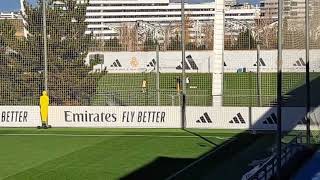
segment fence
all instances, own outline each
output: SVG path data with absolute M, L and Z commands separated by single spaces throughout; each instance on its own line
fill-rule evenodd
M 153 4 L 148 5 L 146 11 L 150 11 L 151 15 L 147 17 L 142 12 L 138 12 L 140 7 L 133 9 L 121 9 L 122 15 L 131 12 L 136 15 L 117 17 L 113 15 L 118 13 L 117 4 L 107 4 L 91 1 L 82 1 L 77 3 L 73 1 L 66 1 L 62 4 L 54 1 L 44 4 L 42 0 L 33 5 L 25 2 L 22 8 L 22 14 L 16 19 L 20 24 L 18 29 L 12 19 L 1 20 L 1 48 L 2 70 L 0 75 L 2 88 L 0 105 L 37 105 L 39 96 L 42 90 L 48 89 L 52 105 L 80 106 L 91 105 L 134 105 L 138 106 L 161 105 L 179 105 L 179 95 L 183 88 L 182 70 L 184 63 L 179 52 L 182 48 L 181 26 L 181 9 L 174 10 L 174 16 L 164 12 L 159 13 L 167 15 L 168 20 L 153 10 Z M 200 21 L 196 20 L 201 6 L 193 5 L 197 14 L 188 14 L 188 9 L 184 18 L 185 40 L 186 50 L 213 50 L 213 18 L 208 14 L 209 19 L 203 18 Z M 202 72 L 191 76 L 191 82 L 194 83 L 190 89 L 190 101 L 192 105 L 210 105 L 209 84 L 204 89 L 197 85 L 202 81 L 208 81 L 208 75 Z M 164 75 L 157 79 L 156 68 L 157 64 L 156 60 L 157 46 L 159 51 L 175 51 L 174 60 L 180 63 L 159 68 L 163 69 L 173 69 L 173 73 Z M 192 57 L 187 57 L 186 66 L 197 72 L 198 68 Z M 149 58 L 138 57 L 139 52 L 149 52 Z M 120 51 L 118 58 L 104 55 Z M 136 21 L 120 21 L 121 18 L 132 18 Z M 110 5 L 116 7 L 107 9 L 98 7 Z M 151 16 L 155 16 L 156 21 L 147 21 Z M 112 23 L 112 18 L 118 18 L 119 22 Z M 208 7 L 205 11 L 213 11 Z M 207 96 L 209 100 L 202 100 Z M 174 6 L 180 5 L 175 2 Z M 161 20 L 166 22 L 157 23 Z M 159 101 L 156 97 L 161 96 Z M 124 72 L 132 74 L 122 74 Z
M 25 1 L 20 15 L 10 19 L 0 18 L 0 84 L 1 126 L 10 127 L 29 127 L 37 125 L 39 117 L 37 105 L 42 91 L 48 89 L 51 107 L 49 115 L 57 119 L 53 124 L 57 127 L 112 127 L 175 128 L 236 129 L 255 130 L 278 130 L 277 148 L 281 150 L 282 131 L 305 130 L 311 117 L 312 135 L 314 142 L 319 142 L 319 123 L 317 110 L 311 111 L 310 107 L 319 107 L 320 45 L 320 4 L 318 0 L 310 0 L 310 6 L 303 6 L 304 1 L 284 3 L 284 9 L 278 10 L 278 4 L 267 1 L 258 9 L 247 4 L 224 8 L 223 1 L 203 4 L 185 4 L 185 13 L 180 3 L 162 1 L 155 3 L 128 2 L 124 4 L 114 1 L 80 1 L 66 0 L 62 2 L 51 1 L 46 4 L 44 0 L 32 5 Z M 282 161 L 279 150 L 277 159 L 272 160 L 272 164 Z M 278 13 L 283 11 L 283 18 L 278 19 Z M 282 113 L 273 106 L 279 106 Z M 309 16 L 304 15 L 309 11 Z
M 258 131 L 267 131 L 271 133 L 275 131 L 277 127 L 277 123 L 279 119 L 276 114 L 276 107 L 201 107 L 187 106 L 186 111 L 186 119 L 182 120 L 181 108 L 169 106 L 50 106 L 49 111 L 49 123 L 54 127 L 84 127 L 107 128 L 178 128 L 217 129 L 233 129 L 248 130 L 251 132 Z M 40 115 L 38 106 L 1 106 L 0 115 L 0 127 L 35 127 L 40 125 Z M 305 131 L 306 127 L 304 119 L 305 107 L 284 107 L 282 113 L 283 119 L 282 124 L 283 128 L 283 132 L 289 132 L 293 130 Z M 317 132 L 320 122 L 318 108 L 316 113 L 312 114 L 311 129 Z
M 267 161 L 262 164 L 257 166 L 249 172 L 242 177 L 242 180 L 266 180 L 271 179 L 271 178 L 276 176 L 276 174 L 277 168 L 276 170 L 277 161 L 276 154 L 273 154 Z M 292 160 L 295 155 L 304 149 L 304 147 L 302 144 L 302 138 L 301 134 L 299 134 L 286 144 L 285 144 L 281 154 L 281 166 L 285 166 L 290 160 Z
M 180 8 L 172 10 L 174 15 L 168 15 L 160 9 L 161 13 L 152 20 L 148 20 L 149 17 L 141 18 L 137 8 L 135 14 L 128 17 L 123 16 L 130 9 L 123 9 L 122 17 L 112 17 L 117 8 L 102 9 L 99 3 L 93 1 L 78 3 L 67 1 L 63 4 L 49 2 L 44 7 L 41 2 L 33 5 L 25 3 L 22 9 L 22 15 L 14 19 L 0 19 L 1 43 L 1 80 L 0 105 L 37 105 L 39 94 L 47 87 L 50 92 L 51 104 L 55 105 L 92 106 L 96 105 L 129 106 L 172 105 L 177 106 L 181 104 L 180 94 L 186 82 L 187 105 L 196 106 L 212 106 L 213 76 L 213 67 L 216 62 L 213 55 L 214 41 L 214 18 L 209 14 L 214 12 L 210 6 L 215 4 L 208 4 L 206 18 L 196 18 L 200 15 L 204 16 L 203 12 L 198 12 L 199 5 L 187 4 L 184 21 L 186 59 L 182 62 L 181 53 L 182 48 L 181 33 L 181 11 L 179 3 L 169 4 Z M 225 52 L 223 94 L 223 106 L 274 106 L 276 97 L 277 45 L 277 18 L 269 14 L 254 15 L 243 19 L 233 16 L 230 7 L 226 11 L 225 33 L 224 38 Z M 304 19 L 302 15 L 298 20 L 290 16 L 285 16 L 283 29 L 284 41 L 283 71 L 287 73 L 283 77 L 283 95 L 289 99 L 300 98 L 299 102 L 285 103 L 289 106 L 304 106 L 303 90 L 294 91 L 304 86 L 304 74 L 306 63 L 304 45 Z M 319 61 L 318 22 L 319 14 L 317 10 L 318 2 L 312 1 L 312 7 L 310 19 L 310 30 L 311 34 L 310 43 L 310 70 L 316 72 L 311 75 L 311 79 L 317 80 L 319 70 Z M 112 22 L 112 18 L 132 18 L 134 22 L 130 21 Z M 312 85 L 312 92 L 317 92 L 317 85 Z M 44 50 L 44 38 L 47 42 L 47 51 Z M 250 7 L 247 11 L 257 12 L 255 8 Z M 157 5 L 149 5 L 148 9 L 153 14 L 152 7 Z M 182 69 L 186 69 L 185 82 Z M 167 21 L 162 15 L 167 16 Z M 241 97 L 250 97 L 245 99 Z

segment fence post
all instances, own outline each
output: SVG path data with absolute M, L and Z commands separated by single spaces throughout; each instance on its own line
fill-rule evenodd
M 46 20 L 46 0 L 43 0 L 43 4 L 42 2 L 43 8 L 43 32 L 44 48 L 44 65 L 45 67 L 44 66 L 45 83 L 44 81 L 45 90 L 48 91 L 48 72 L 47 55 L 47 37 Z
M 160 78 L 159 65 L 160 67 L 159 62 L 159 45 L 157 42 L 156 49 L 156 83 L 157 99 L 157 106 L 160 106 Z
M 277 115 L 278 119 L 277 124 L 277 140 L 276 138 L 277 144 L 277 176 L 280 180 L 281 174 L 281 164 L 282 142 L 281 144 L 282 136 L 282 108 L 282 59 L 282 40 L 283 32 L 282 34 L 283 26 L 283 0 L 278 0 L 278 52 L 277 71 Z
M 186 107 L 185 109 L 186 103 L 186 91 L 185 66 L 185 29 L 185 19 L 184 0 L 182 0 L 181 3 L 181 38 L 182 56 L 182 95 L 181 112 L 181 116 L 182 126 L 183 130 L 185 128 L 186 114 Z
M 261 107 L 261 102 L 262 104 L 261 97 L 261 81 L 260 66 L 260 43 L 258 40 L 257 45 L 257 88 L 258 102 L 258 106 Z
M 182 124 L 182 129 L 185 129 L 186 127 L 186 95 L 183 93 L 181 94 L 182 98 L 182 104 L 181 102 L 182 106 L 181 104 L 182 116 L 182 121 L 181 126 Z
M 310 32 L 309 25 L 310 27 L 309 18 L 309 0 L 305 0 L 305 39 L 306 57 L 306 112 L 307 124 L 306 122 L 307 130 L 307 144 L 310 144 L 311 131 L 310 130 L 310 118 L 309 116 L 311 103 L 310 100 L 310 65 L 309 61 L 310 49 Z
M 223 97 L 222 99 L 223 91 L 223 82 L 224 60 L 224 43 L 225 21 L 225 16 L 224 12 L 225 6 L 225 1 L 223 0 L 216 0 L 215 3 L 215 8 L 214 29 L 214 59 L 213 63 L 211 63 L 213 73 L 212 82 L 214 85 L 212 88 L 213 106 L 218 106 L 216 107 L 222 106 L 223 102 Z
M 250 51 L 251 49 L 251 34 L 250 33 L 251 29 L 249 25 L 247 31 L 248 29 L 248 37 L 249 41 L 248 42 L 248 47 Z

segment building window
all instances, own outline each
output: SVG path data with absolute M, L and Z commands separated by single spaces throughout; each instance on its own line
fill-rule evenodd
M 289 14 L 292 16 L 297 16 L 298 13 L 295 11 L 293 11 Z
M 297 6 L 297 2 L 291 2 L 291 6 Z

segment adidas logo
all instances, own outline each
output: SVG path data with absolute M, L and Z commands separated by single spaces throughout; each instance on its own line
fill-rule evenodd
M 262 58 L 260 58 L 258 62 L 259 64 L 259 66 L 266 66 L 266 64 Z M 257 66 L 257 63 L 255 63 L 254 66 Z
M 278 122 L 276 115 L 273 113 L 263 121 L 263 124 L 277 124 L 277 120 Z
M 118 59 L 116 59 L 114 63 L 113 61 L 113 65 L 112 63 L 111 67 L 122 67 L 122 66 Z
M 228 122 L 232 124 L 234 123 L 237 124 L 241 124 L 239 123 L 244 124 L 246 123 L 244 119 L 240 113 L 239 113 L 234 117 L 233 118 L 233 119 Z
M 301 58 L 299 58 L 299 60 L 297 60 L 295 64 L 292 65 L 294 66 L 306 66 L 306 65 L 303 59 Z
M 185 66 L 186 71 L 187 70 L 191 70 L 189 69 L 193 70 L 197 70 L 199 69 L 197 65 L 193 59 L 191 55 L 189 55 L 185 58 L 188 60 L 184 62 Z M 182 68 L 182 66 L 183 62 L 180 63 L 182 64 L 176 67 L 177 70 L 181 70 Z
M 306 125 L 307 123 L 307 122 L 306 118 L 301 118 L 303 119 L 299 120 L 297 124 L 300 125 Z
M 307 123 L 307 119 L 305 118 L 301 118 L 303 119 L 299 120 L 297 124 L 300 125 L 306 125 Z M 311 119 L 310 120 L 310 125 L 316 125 L 318 124 Z
M 196 123 L 213 123 L 207 112 L 205 112 L 203 116 L 200 117 L 200 120 L 197 120 Z
M 156 63 L 155 59 L 151 59 L 153 60 L 148 63 L 150 64 L 147 64 L 147 67 L 155 67 Z

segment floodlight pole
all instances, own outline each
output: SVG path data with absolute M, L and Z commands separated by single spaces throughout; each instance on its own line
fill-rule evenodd
M 47 55 L 48 57 L 47 52 L 47 38 L 46 21 L 46 0 L 43 0 L 43 32 L 44 48 L 44 67 L 45 83 L 44 81 L 45 90 L 48 91 L 48 70 Z
M 185 16 L 184 1 L 186 0 L 181 0 L 181 39 L 182 57 L 182 102 L 181 106 L 182 128 L 185 128 L 186 114 L 186 92 L 185 69 Z
M 277 119 L 278 117 L 277 126 L 277 171 L 277 176 L 280 180 L 281 174 L 281 166 L 282 142 L 281 144 L 282 136 L 282 108 L 282 59 L 282 40 L 283 32 L 282 34 L 283 26 L 283 0 L 278 0 L 278 52 L 277 71 Z
M 310 130 L 310 118 L 309 114 L 311 109 L 310 88 L 310 65 L 309 61 L 310 57 L 310 32 L 309 25 L 310 27 L 309 14 L 309 0 L 305 0 L 305 19 L 306 23 L 305 28 L 305 39 L 306 57 L 306 115 L 307 121 L 306 126 L 307 132 L 306 137 L 307 135 L 307 144 L 310 144 L 311 133 Z

